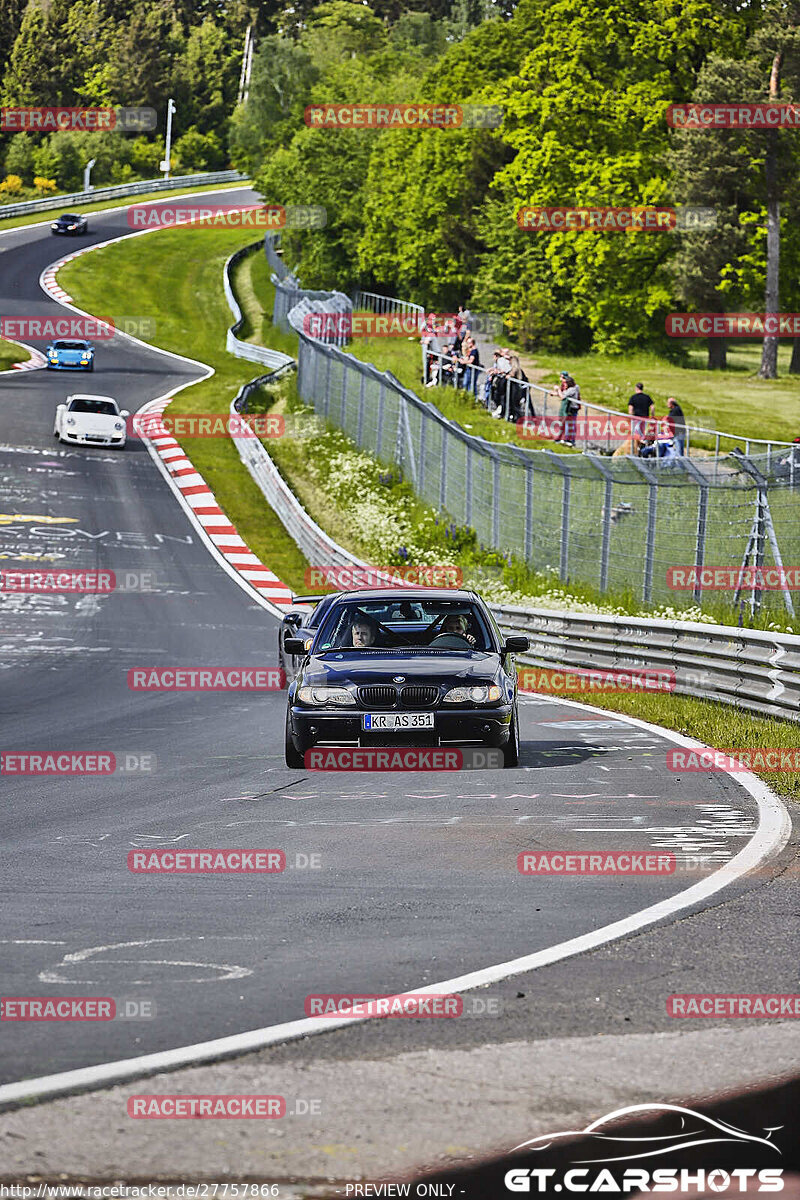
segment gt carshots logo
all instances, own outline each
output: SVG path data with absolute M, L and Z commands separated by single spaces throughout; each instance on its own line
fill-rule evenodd
M 739 1145 L 744 1149 L 758 1145 L 780 1156 L 781 1150 L 769 1139 L 777 1127 L 765 1129 L 766 1137 L 749 1134 L 723 1121 L 709 1117 L 682 1106 L 667 1104 L 639 1104 L 617 1110 L 600 1118 L 582 1130 L 571 1130 L 542 1135 L 514 1147 L 514 1152 L 524 1150 L 544 1154 L 549 1150 L 560 1149 L 559 1142 L 580 1139 L 576 1146 L 576 1166 L 565 1171 L 543 1167 L 515 1167 L 504 1173 L 505 1190 L 514 1193 L 558 1193 L 703 1192 L 707 1189 L 714 1193 L 779 1192 L 784 1188 L 783 1168 L 741 1168 L 732 1170 L 652 1166 L 652 1160 L 684 1151 L 692 1147 L 714 1145 Z M 628 1119 L 642 1116 L 660 1120 L 657 1132 L 648 1135 L 639 1127 L 628 1133 Z M 623 1167 L 619 1164 L 648 1159 L 648 1167 Z

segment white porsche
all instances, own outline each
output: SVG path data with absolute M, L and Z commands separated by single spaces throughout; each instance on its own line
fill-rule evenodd
M 128 409 L 120 409 L 115 399 L 108 396 L 85 394 L 75 394 L 67 397 L 67 402 L 57 405 L 53 434 L 59 441 L 76 444 L 124 447 L 126 442 L 126 419 L 129 415 Z

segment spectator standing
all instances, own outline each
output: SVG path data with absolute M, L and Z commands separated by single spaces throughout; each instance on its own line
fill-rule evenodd
M 463 386 L 467 391 L 472 391 L 473 395 L 477 400 L 478 380 L 481 366 L 478 346 L 472 337 L 468 335 L 465 339 L 463 346 L 461 360 L 465 367 Z
M 629 398 L 628 409 L 629 415 L 635 419 L 631 421 L 631 432 L 634 442 L 641 442 L 648 431 L 648 418 L 653 417 L 654 407 L 654 401 L 644 390 L 644 383 L 635 383 L 635 393 Z M 633 452 L 638 452 L 638 446 Z
M 528 390 L 524 385 L 528 383 L 528 379 L 522 367 L 518 355 L 512 354 L 510 358 L 511 367 L 510 372 L 510 386 L 511 400 L 508 420 L 519 420 L 526 414 Z M 534 415 L 532 405 L 530 415 Z
M 561 402 L 559 410 L 559 416 L 564 422 L 564 436 L 555 440 L 566 445 L 575 446 L 577 416 L 581 407 L 580 389 L 573 377 L 566 372 L 562 372 L 560 385 L 561 395 Z
M 499 358 L 494 364 L 497 369 L 492 380 L 492 401 L 494 408 L 492 415 L 501 418 L 505 411 L 505 403 L 509 386 L 507 382 L 511 373 L 511 351 L 505 347 L 501 347 Z
M 499 419 L 503 414 L 504 410 L 503 401 L 505 397 L 506 380 L 511 370 L 510 352 L 504 348 L 495 352 L 495 358 L 493 366 L 487 373 L 489 377 L 487 382 L 492 404 L 492 417 Z
M 686 426 L 684 414 L 680 405 L 674 396 L 667 399 L 668 411 L 666 418 L 666 424 L 673 439 L 678 456 L 685 456 L 686 432 Z

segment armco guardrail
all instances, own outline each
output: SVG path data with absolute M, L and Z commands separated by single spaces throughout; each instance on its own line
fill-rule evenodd
M 223 275 L 223 283 L 226 299 L 235 319 L 226 336 L 226 349 L 237 357 L 269 367 L 273 377 L 296 366 L 295 360 L 289 355 L 255 344 L 241 341 L 236 335 L 242 325 L 244 318 L 231 284 L 230 271 L 235 264 L 248 255 L 261 250 L 261 241 L 240 250 L 231 255 L 225 264 Z M 260 377 L 258 381 L 251 381 L 257 385 L 264 381 L 264 377 Z
M 800 637 L 712 624 L 586 614 L 506 606 L 493 606 L 494 615 L 504 629 L 524 632 L 531 637 L 531 650 L 518 661 L 537 667 L 573 667 L 608 670 L 654 668 L 675 669 L 675 689 L 677 693 L 726 703 L 760 714 L 800 722 Z
M 245 182 L 249 177 L 232 170 L 181 176 L 167 180 L 163 179 L 140 181 L 67 194 L 57 194 L 41 199 L 0 206 L 0 219 L 44 211 L 59 207 L 66 210 L 71 206 L 108 199 L 122 198 L 139 194 L 223 183 Z

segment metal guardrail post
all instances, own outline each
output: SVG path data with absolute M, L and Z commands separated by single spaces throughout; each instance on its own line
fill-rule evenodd
M 472 523 L 473 483 L 473 450 L 471 445 L 468 441 L 465 445 L 465 523 L 469 527 Z M 443 449 L 446 447 L 447 439 L 443 433 Z
M 499 548 L 500 544 L 500 469 L 501 465 L 499 452 L 495 450 L 490 450 L 493 461 L 493 510 L 492 519 L 493 541 L 495 548 Z
M 543 453 L 547 455 L 562 474 L 562 496 L 560 542 L 560 556 L 559 575 L 562 582 L 568 582 L 569 576 L 569 550 L 571 479 L 570 471 L 560 460 L 560 456 L 546 448 Z
M 324 414 L 327 422 L 330 410 L 331 384 L 331 373 L 333 354 L 329 348 L 325 347 L 324 352 L 327 360 L 324 396 Z
M 420 496 L 424 498 L 425 447 L 428 422 L 424 413 L 421 421 L 419 447 L 419 460 L 417 474 L 417 485 Z
M 611 472 L 598 456 L 590 451 L 586 451 L 586 457 L 602 475 L 604 480 L 604 499 L 603 518 L 601 538 L 600 585 L 601 592 L 608 591 L 608 582 L 610 547 L 611 512 L 612 512 L 614 478 Z
M 340 413 L 340 426 L 342 430 L 346 430 L 347 402 L 348 380 L 349 372 L 346 365 L 340 360 L 342 367 L 341 402 Z
M 693 593 L 694 602 L 702 608 L 703 596 L 703 590 L 700 585 L 700 572 L 704 564 L 708 505 L 709 484 L 703 473 L 689 460 L 688 455 L 684 455 L 678 460 L 683 468 L 694 480 L 698 486 L 698 506 L 695 551 L 696 584 Z
M 644 564 L 643 590 L 642 594 L 644 603 L 651 602 L 657 519 L 658 478 L 637 458 L 631 456 L 630 460 L 648 482 L 648 512 Z
M 532 459 L 528 459 L 525 465 L 526 479 L 526 497 L 524 543 L 525 547 L 525 558 L 527 562 L 533 563 L 533 547 L 534 525 L 533 517 L 534 509 L 534 467 Z
M 439 506 L 441 510 L 445 509 L 447 483 L 449 439 L 443 438 L 442 457 L 439 498 Z
M 317 347 L 313 345 L 312 352 L 313 369 L 312 388 L 312 396 L 316 398 L 318 386 L 318 367 L 320 356 Z
M 385 381 L 381 378 L 379 386 L 379 391 L 376 434 L 376 455 L 379 459 L 382 453 L 383 431 L 385 408 Z
M 363 431 L 365 407 L 366 395 L 366 374 L 361 374 L 360 385 L 357 430 L 357 443 L 359 447 L 363 446 Z

